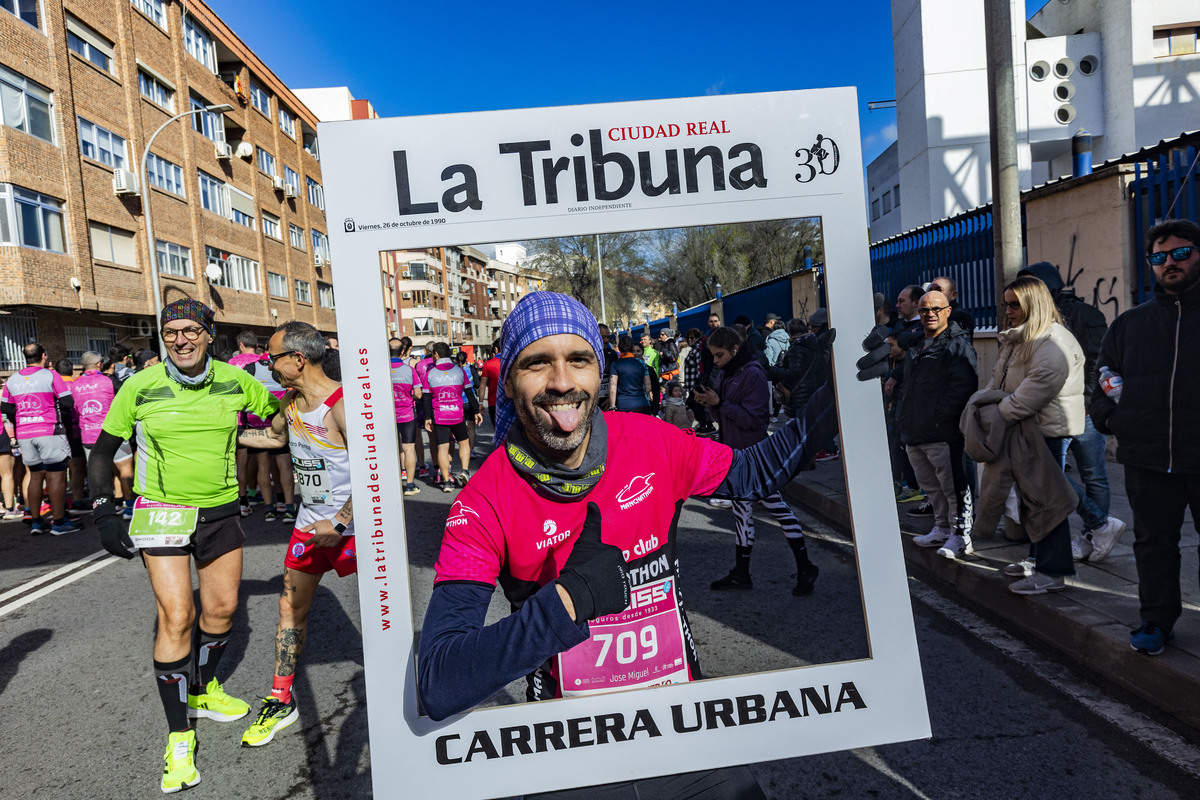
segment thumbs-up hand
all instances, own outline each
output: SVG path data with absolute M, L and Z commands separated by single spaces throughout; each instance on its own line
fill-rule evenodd
M 574 620 L 591 620 L 598 617 L 618 613 L 628 606 L 630 598 L 630 586 L 626 564 L 620 548 L 601 542 L 601 513 L 596 503 L 588 503 L 587 514 L 585 524 L 557 581 L 559 587 L 568 593 L 574 608 Z

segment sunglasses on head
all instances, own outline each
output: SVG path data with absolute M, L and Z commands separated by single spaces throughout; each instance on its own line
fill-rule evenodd
M 1147 262 L 1152 266 L 1161 266 L 1165 264 L 1168 254 L 1174 261 L 1179 262 L 1187 260 L 1196 248 L 1195 246 L 1183 246 L 1166 251 L 1156 252 L 1147 256 Z

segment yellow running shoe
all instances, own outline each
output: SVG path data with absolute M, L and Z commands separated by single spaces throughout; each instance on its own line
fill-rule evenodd
M 199 785 L 201 778 L 195 766 L 196 739 L 194 730 L 170 733 L 164 757 L 165 765 L 161 781 L 161 789 L 163 793 L 173 793 Z
M 196 718 L 205 717 L 220 722 L 230 722 L 242 718 L 249 712 L 250 708 L 245 701 L 228 695 L 218 681 L 214 677 L 207 685 L 203 694 L 196 695 L 188 693 L 188 718 Z
M 298 709 L 294 697 L 286 704 L 274 697 L 263 698 L 263 705 L 255 722 L 247 729 L 242 738 L 242 747 L 255 747 L 264 745 L 270 742 L 277 733 L 295 722 L 298 718 Z

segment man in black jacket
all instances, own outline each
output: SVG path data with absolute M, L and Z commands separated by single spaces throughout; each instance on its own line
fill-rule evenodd
M 1117 436 L 1117 459 L 1125 465 L 1126 490 L 1134 515 L 1134 554 L 1138 573 L 1141 626 L 1131 633 L 1131 648 L 1149 655 L 1158 655 L 1173 636 L 1173 626 L 1182 613 L 1180 582 L 1180 537 L 1185 510 L 1190 506 L 1195 526 L 1200 530 L 1200 417 L 1195 410 L 1200 391 L 1200 225 L 1186 220 L 1168 220 L 1147 231 L 1147 259 L 1156 277 L 1153 298 L 1119 315 L 1105 336 L 1098 362 L 1102 375 L 1102 390 L 1093 394 L 1090 411 L 1097 430 Z M 1113 546 L 1096 538 L 1094 547 Z
M 957 324 L 949 321 L 950 301 L 941 291 L 931 291 L 921 296 L 917 306 L 924 332 L 924 341 L 907 349 L 897 417 L 899 433 L 919 482 L 933 506 L 934 526 L 930 532 L 913 540 L 918 546 L 939 548 L 938 555 L 955 558 L 972 553 L 971 529 L 972 505 L 963 468 L 963 440 L 958 423 L 967 402 L 978 385 L 976 354 L 970 338 Z
M 1097 431 L 1090 417 L 1085 417 L 1084 433 L 1072 438 L 1069 446 L 1083 486 L 1068 478 L 1079 499 L 1076 510 L 1083 522 L 1082 534 L 1072 534 L 1072 549 L 1075 560 L 1098 563 L 1106 557 L 1112 545 L 1126 529 L 1126 523 L 1109 515 L 1110 493 L 1106 464 L 1106 436 Z M 1057 268 L 1049 262 L 1038 262 L 1020 271 L 1018 276 L 1029 275 L 1041 279 L 1049 289 L 1065 325 L 1077 340 L 1085 356 L 1085 402 L 1090 402 L 1099 382 L 1097 361 L 1108 323 L 1102 311 L 1080 299 L 1072 289 L 1065 287 Z M 1098 538 L 1103 546 L 1097 549 L 1094 544 Z

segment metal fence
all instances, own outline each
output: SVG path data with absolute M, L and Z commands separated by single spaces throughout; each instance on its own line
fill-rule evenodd
M 34 315 L 26 311 L 18 311 L 8 314 L 0 314 L 0 370 L 21 370 L 27 365 L 22 350 L 27 343 L 37 341 L 37 330 Z
M 974 210 L 930 224 L 879 242 L 870 247 L 872 282 L 875 291 L 882 292 L 893 304 L 901 289 L 910 284 L 923 284 L 939 276 L 951 276 L 957 283 L 959 305 L 974 316 L 976 328 L 997 326 L 994 277 L 992 213 L 990 204 Z
M 1200 172 L 1197 168 L 1198 151 L 1194 145 L 1170 150 L 1135 164 L 1135 178 L 1129 186 L 1133 209 L 1134 245 L 1133 261 L 1135 268 L 1134 302 L 1140 303 L 1152 296 L 1154 274 L 1145 261 L 1145 233 L 1153 225 L 1168 218 L 1200 221 Z

